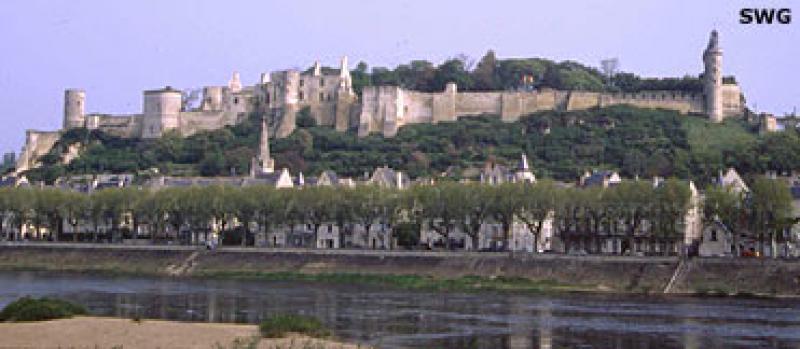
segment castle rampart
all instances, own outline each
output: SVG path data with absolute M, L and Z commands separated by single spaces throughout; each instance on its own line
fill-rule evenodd
M 306 109 L 318 125 L 332 127 L 341 132 L 357 127 L 359 137 L 377 133 L 392 138 L 404 124 L 451 122 L 458 118 L 482 115 L 495 115 L 505 122 L 513 122 L 525 115 L 547 110 L 572 111 L 625 104 L 645 108 L 663 108 L 686 114 L 706 114 L 712 121 L 719 122 L 725 117 L 742 114 L 743 109 L 741 88 L 735 84 L 722 84 L 722 50 L 715 30 L 703 55 L 703 93 L 689 93 L 682 91 L 642 91 L 634 93 L 605 93 L 585 91 L 566 91 L 544 88 L 540 89 L 479 92 L 459 92 L 456 83 L 448 83 L 442 92 L 425 92 L 409 90 L 395 86 L 364 86 L 360 100 L 354 93 L 347 58 L 343 58 L 338 71 L 324 73 L 318 62 L 307 72 L 288 70 L 262 74 L 260 82 L 252 86 L 243 86 L 238 73 L 234 73 L 227 86 L 205 86 L 199 107 L 193 109 L 185 107 L 182 92 L 169 87 L 144 92 L 142 114 L 116 116 L 85 113 L 86 94 L 82 89 L 65 90 L 63 129 L 80 128 L 97 129 L 122 137 L 150 139 L 161 137 L 166 131 L 174 130 L 184 137 L 198 132 L 214 130 L 239 123 L 251 112 L 263 112 L 270 120 L 270 128 L 277 137 L 286 137 L 294 131 L 298 112 Z M 54 133 L 30 131 L 21 158 L 35 159 L 50 142 Z M 26 160 L 18 170 L 24 172 L 33 161 Z
M 454 121 L 458 118 L 480 115 L 497 115 L 504 121 L 510 122 L 517 121 L 521 116 L 547 110 L 575 111 L 617 105 L 628 105 L 645 108 L 660 108 L 674 110 L 684 114 L 705 112 L 703 94 L 693 94 L 677 91 L 650 91 L 635 93 L 604 93 L 580 91 L 564 91 L 548 89 L 528 91 L 478 92 L 457 92 L 456 84 L 448 84 L 448 88 L 442 92 L 426 93 L 406 90 L 398 87 L 382 86 L 365 87 L 362 96 L 362 106 L 359 130 L 359 135 L 363 136 L 377 131 L 388 137 L 394 136 L 400 127 L 407 124 L 434 123 L 445 121 Z M 731 104 L 732 110 L 740 110 L 740 104 Z

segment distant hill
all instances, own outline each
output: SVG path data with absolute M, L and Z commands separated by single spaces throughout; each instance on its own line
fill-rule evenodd
M 494 116 L 468 117 L 449 123 L 411 125 L 401 129 L 395 138 L 383 138 L 377 135 L 359 138 L 352 132 L 340 133 L 328 127 L 318 127 L 308 120 L 298 120 L 300 127 L 286 139 L 272 139 L 271 149 L 278 168 L 287 167 L 294 173 L 300 171 L 307 175 L 317 175 L 324 170 L 332 170 L 341 175 L 358 177 L 378 166 L 386 165 L 406 171 L 413 177 L 424 176 L 474 177 L 488 161 L 515 167 L 522 152 L 527 154 L 537 175 L 573 182 L 585 170 L 604 168 L 619 170 L 624 177 L 672 176 L 705 181 L 726 167 L 732 166 L 745 174 L 762 173 L 767 170 L 786 171 L 800 169 L 800 140 L 794 130 L 760 136 L 752 126 L 741 120 L 727 120 L 721 124 L 710 123 L 704 118 L 682 115 L 675 112 L 618 106 L 609 108 L 574 112 L 543 112 L 523 117 L 518 122 L 504 123 Z M 246 121 L 236 126 L 183 138 L 173 133 L 157 140 L 132 140 L 116 138 L 100 132 L 77 129 L 66 132 L 50 153 L 42 159 L 44 166 L 28 172 L 29 179 L 51 181 L 64 174 L 141 172 L 153 168 L 164 174 L 217 176 L 249 173 L 249 161 L 255 154 L 260 130 L 259 115 L 251 115 Z M 80 156 L 66 165 L 60 164 L 68 146 L 75 143 L 83 145 Z

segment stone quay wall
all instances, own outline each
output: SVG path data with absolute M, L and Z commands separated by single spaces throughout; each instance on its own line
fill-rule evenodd
M 188 246 L 138 246 L 64 243 L 32 244 L 0 243 L 0 270 L 92 271 L 158 275 L 176 275 L 171 271 L 182 270 L 182 276 L 224 275 L 228 273 L 253 273 L 297 272 L 307 274 L 338 273 L 393 275 L 414 275 L 448 278 L 467 276 L 523 278 L 533 280 L 551 280 L 603 292 L 661 293 L 680 263 L 675 257 L 578 256 L 464 252 L 443 252 L 277 249 L 242 248 L 226 247 L 211 251 Z M 674 282 L 673 293 L 686 294 L 708 293 L 800 296 L 800 263 L 790 260 L 711 258 L 699 258 L 686 261 L 686 272 Z

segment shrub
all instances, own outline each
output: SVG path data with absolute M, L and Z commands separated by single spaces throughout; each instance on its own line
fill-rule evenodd
M 259 328 L 263 337 L 270 338 L 275 338 L 282 337 L 289 333 L 298 333 L 314 337 L 328 337 L 331 333 L 318 319 L 306 316 L 291 314 L 278 314 L 270 317 L 261 322 Z
M 15 301 L 7 305 L 0 313 L 0 321 L 10 321 L 14 322 L 31 321 L 39 321 L 64 318 L 69 318 L 76 315 L 83 315 L 87 313 L 86 309 L 82 306 L 61 300 L 43 297 L 38 299 L 27 296 Z

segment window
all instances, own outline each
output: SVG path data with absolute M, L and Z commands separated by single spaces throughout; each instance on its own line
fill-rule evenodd
M 301 79 L 299 81 L 299 86 L 302 87 L 304 86 L 304 81 L 305 80 Z
M 325 86 L 325 82 L 324 78 L 320 78 L 320 84 L 318 85 L 322 86 L 320 87 Z
M 320 101 L 324 101 L 325 99 L 324 93 L 320 93 L 319 95 L 319 99 Z
M 717 232 L 716 230 L 712 230 L 711 232 L 710 241 L 717 241 Z
M 303 100 L 304 99 L 304 95 L 302 91 L 298 92 L 298 98 L 299 100 Z
M 240 98 L 236 97 L 234 99 L 234 104 L 238 104 L 239 103 L 239 99 Z

